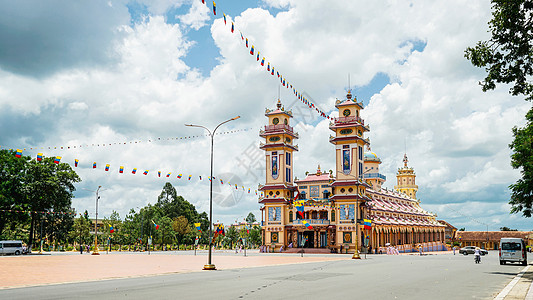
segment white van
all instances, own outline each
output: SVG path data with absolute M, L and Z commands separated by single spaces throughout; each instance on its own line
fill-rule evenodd
M 500 265 L 503 265 L 507 262 L 518 262 L 523 265 L 527 265 L 527 255 L 525 241 L 520 238 L 501 238 L 500 242 L 500 246 L 499 255 Z
M 18 255 L 23 254 L 23 250 L 22 243 L 21 241 L 8 240 L 6 241 L 0 241 L 0 255 L 13 254 Z

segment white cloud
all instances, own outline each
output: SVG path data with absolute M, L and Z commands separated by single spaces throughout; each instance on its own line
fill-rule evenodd
M 218 132 L 238 128 L 253 128 L 247 132 L 219 135 L 215 141 L 215 174 L 230 173 L 237 175 L 246 187 L 254 188 L 264 181 L 264 159 L 257 149 L 260 139 L 258 129 L 265 124 L 264 108 L 274 108 L 278 95 L 279 79 L 267 73 L 243 45 L 239 33 L 240 29 L 259 52 L 298 89 L 331 115 L 336 115 L 335 98 L 345 98 L 347 84 L 346 75 L 351 74 L 352 85 L 365 86 L 379 72 L 387 74 L 392 82 L 372 97 L 362 115 L 370 125 L 372 148 L 383 160 L 381 170 L 388 178 L 387 186 L 392 186 L 406 146 L 411 165 L 415 168 L 423 207 L 460 224 L 468 224 L 441 207 L 443 203 L 459 203 L 474 212 L 482 211 L 480 207 L 490 207 L 492 223 L 522 222 L 513 216 L 509 217 L 505 186 L 517 178 L 517 173 L 510 168 L 508 144 L 512 138 L 510 128 L 515 124 L 520 125 L 528 105 L 510 96 L 504 88 L 483 94 L 477 84 L 484 72 L 473 67 L 462 57 L 465 48 L 486 37 L 490 10 L 490 4 L 441 1 L 434 2 L 396 3 L 341 1 L 269 1 L 265 5 L 286 9 L 273 16 L 265 9 L 251 8 L 234 17 L 237 32 L 232 34 L 219 16 L 211 26 L 211 36 L 220 53 L 212 53 L 220 62 L 205 79 L 194 67 L 186 64 L 184 59 L 197 41 L 191 39 L 188 28 L 197 29 L 208 23 L 209 8 L 195 0 L 186 14 L 177 17 L 181 24 L 167 24 L 164 13 L 186 4 L 161 1 L 147 5 L 151 15 L 131 28 L 123 23 L 113 41 L 104 45 L 113 50 L 110 64 L 67 68 L 42 79 L 17 75 L 0 69 L 0 107 L 12 112 L 9 116 L 36 116 L 36 125 L 44 118 L 57 130 L 54 135 L 39 131 L 13 133 L 5 139 L 11 143 L 32 140 L 39 141 L 39 146 L 93 144 L 71 151 L 51 151 L 45 155 L 61 154 L 68 163 L 80 158 L 79 173 L 84 180 L 79 186 L 91 189 L 102 184 L 107 190 L 102 193 L 101 212 L 105 216 L 117 209 L 123 218 L 130 208 L 155 202 L 167 178 L 157 178 L 157 171 L 172 172 L 171 181 L 182 195 L 201 211 L 208 210 L 208 181 L 186 180 L 187 175 L 209 175 L 209 141 L 206 137 L 182 140 L 161 141 L 156 139 L 206 134 L 202 129 L 185 127 L 185 123 L 201 124 L 211 128 L 225 120 L 240 114 L 242 119 L 223 125 Z M 290 91 L 282 86 L 280 91 L 283 104 L 294 112 L 293 126 L 300 133 L 299 150 L 295 155 L 295 176 L 302 178 L 305 171 L 313 172 L 319 163 L 323 170 L 335 169 L 333 147 L 329 142 L 329 122 L 296 101 Z M 256 195 L 245 193 L 235 206 L 214 205 L 216 218 L 229 223 L 253 210 L 260 220 Z M 84 190 L 73 203 L 79 211 L 94 209 L 94 196 Z M 414 43 L 427 43 L 423 51 L 413 51 Z M 112 164 L 112 173 L 101 170 L 106 163 Z M 118 174 L 117 168 L 124 164 L 126 174 Z M 90 167 L 93 161 L 100 163 L 97 171 Z M 138 175 L 130 174 L 133 167 L 138 167 Z M 114 10 L 124 5 L 113 1 Z M 148 176 L 141 175 L 145 168 L 151 170 Z M 185 176 L 180 181 L 175 177 L 179 172 Z M 472 201 L 487 196 L 484 203 Z M 42 115 L 52 112 L 54 117 Z

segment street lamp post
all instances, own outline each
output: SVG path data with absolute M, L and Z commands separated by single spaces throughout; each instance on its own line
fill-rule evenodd
M 211 138 L 211 156 L 210 161 L 211 159 L 210 174 L 210 203 L 209 216 L 210 220 L 209 233 L 209 244 L 208 259 L 208 263 L 204 266 L 203 270 L 216 270 L 215 264 L 212 264 L 212 224 L 213 226 L 212 219 L 212 201 L 213 179 L 213 156 L 214 136 L 216 131 L 221 125 L 234 120 L 235 120 L 241 117 L 239 116 L 232 118 L 221 123 L 216 126 L 212 132 L 207 128 L 201 125 L 185 124 L 185 126 L 202 128 L 206 130 Z
M 98 201 L 100 197 L 98 194 L 101 187 L 102 186 L 98 186 L 98 187 L 95 193 L 96 193 L 96 205 L 95 230 L 95 247 L 93 251 L 92 255 L 99 255 L 98 249 L 97 238 L 98 214 Z

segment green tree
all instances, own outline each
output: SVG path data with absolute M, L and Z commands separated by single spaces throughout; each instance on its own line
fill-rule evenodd
M 185 216 L 189 223 L 193 223 L 198 217 L 198 214 L 194 206 L 182 197 L 177 195 L 177 192 L 170 182 L 166 182 L 161 193 L 158 197 L 158 202 L 154 205 L 161 210 L 161 214 L 168 217 L 172 219 L 176 218 L 180 216 Z
M 191 226 L 185 216 L 180 216 L 176 218 L 175 218 L 172 223 L 172 227 L 177 237 L 177 241 L 178 249 L 183 236 L 192 231 Z
M 79 215 L 81 216 L 78 218 L 74 219 L 74 223 L 72 229 L 69 233 L 70 240 L 75 242 L 80 245 L 86 244 L 90 242 L 91 240 L 90 231 L 91 223 L 88 218 L 88 214 L 87 217 Z
M 0 215 L 0 238 L 7 239 L 10 237 L 4 235 L 4 228 L 9 224 L 10 229 L 14 229 L 19 223 L 23 223 L 29 220 L 28 214 L 16 212 L 29 209 L 24 194 L 23 188 L 25 172 L 30 157 L 24 156 L 20 158 L 15 157 L 15 152 L 11 150 L 0 150 L 0 207 L 3 211 Z
M 256 218 L 254 214 L 251 211 L 246 218 L 246 223 L 250 224 L 254 224 L 252 223 L 256 222 Z
M 235 227 L 232 226 L 228 228 L 225 233 L 225 237 L 228 239 L 229 247 L 232 248 L 233 248 L 233 244 L 234 244 L 238 241 L 239 237 L 239 234 L 235 228 Z
M 509 91 L 513 96 L 525 95 L 527 100 L 533 100 L 533 86 L 530 80 L 533 73 L 533 60 L 531 39 L 533 39 L 533 23 L 531 19 L 533 4 L 532 0 L 517 0 L 513 1 L 501 0 L 492 0 L 492 18 L 489 22 L 489 28 L 492 35 L 491 39 L 487 41 L 479 41 L 475 47 L 468 47 L 465 52 L 465 56 L 475 67 L 484 67 L 487 73 L 486 77 L 480 84 L 485 91 L 496 89 L 496 83 L 513 84 Z
M 509 186 L 512 192 L 510 201 L 512 213 L 517 213 L 521 211 L 524 217 L 531 217 L 532 213 L 533 191 L 533 108 L 526 114 L 527 124 L 522 128 L 513 128 L 513 133 L 514 139 L 510 146 L 513 151 L 511 158 L 511 164 L 513 168 L 520 169 L 522 178 L 518 179 L 516 183 Z
M 54 158 L 48 157 L 43 157 L 41 161 L 31 160 L 28 162 L 25 175 L 23 189 L 28 208 L 32 211 L 45 212 L 68 213 L 72 213 L 71 202 L 75 188 L 74 183 L 82 181 L 67 163 L 54 164 Z M 67 230 L 73 221 L 73 214 L 57 214 L 58 218 L 46 219 L 48 225 L 51 221 L 55 222 L 55 229 L 63 228 L 65 229 L 58 232 L 55 237 L 61 240 L 67 237 Z M 38 221 L 45 215 L 40 213 L 32 213 L 28 245 L 32 246 L 34 229 Z
M 510 93 L 515 96 L 523 94 L 528 101 L 533 100 L 533 85 L 531 80 L 533 73 L 533 29 L 533 2 L 529 0 L 517 0 L 513 1 L 499 0 L 492 0 L 492 18 L 489 22 L 489 28 L 492 35 L 491 39 L 487 41 L 479 41 L 476 46 L 467 48 L 464 55 L 475 66 L 485 68 L 487 74 L 484 80 L 480 82 L 483 91 L 496 89 L 496 83 L 511 84 Z M 511 192 L 511 213 L 522 212 L 524 217 L 531 217 L 531 211 L 533 191 L 533 109 L 532 107 L 526 116 L 528 124 L 523 129 L 513 128 L 514 141 L 508 146 L 513 150 L 511 163 L 513 168 L 520 169 L 522 178 L 510 186 Z
M 505 227 L 500 227 L 500 231 L 517 231 L 517 229 L 510 229 L 509 227 L 503 226 Z
M 249 242 L 251 247 L 255 247 L 259 245 L 261 245 L 262 241 L 261 234 L 261 229 L 258 225 L 254 226 L 250 230 L 249 238 Z

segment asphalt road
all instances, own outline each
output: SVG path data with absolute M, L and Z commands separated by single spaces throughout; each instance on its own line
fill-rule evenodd
M 415 255 L 388 256 L 384 255 L 373 255 L 361 260 L 350 260 L 296 264 L 290 265 L 210 271 L 87 282 L 0 290 L 0 299 L 159 299 L 163 298 L 176 299 L 345 299 L 491 299 L 496 295 L 522 270 L 524 266 L 514 265 L 499 266 L 497 252 L 491 252 L 488 256 L 484 256 L 481 264 L 475 265 L 472 254 L 467 256 L 450 254 L 421 256 Z M 212 260 L 216 265 L 216 256 Z

